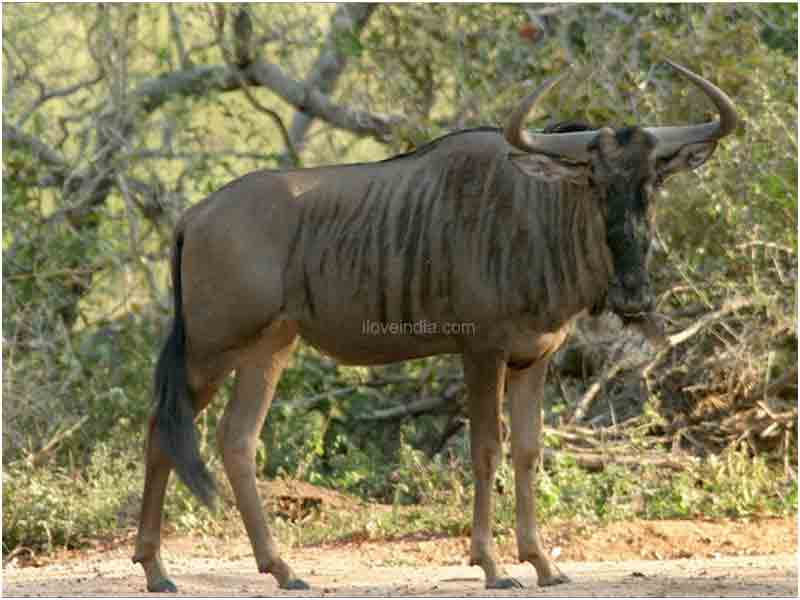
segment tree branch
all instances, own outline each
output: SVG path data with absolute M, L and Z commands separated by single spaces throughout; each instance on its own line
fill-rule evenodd
M 251 65 L 247 72 L 255 82 L 269 88 L 289 103 L 301 110 L 326 121 L 333 126 L 360 135 L 369 135 L 384 143 L 389 141 L 392 128 L 406 121 L 406 116 L 370 113 L 334 103 L 330 97 L 309 86 L 288 77 L 275 65 L 262 62 Z
M 376 7 L 376 3 L 343 3 L 338 5 L 330 21 L 330 28 L 316 60 L 305 80 L 305 85 L 318 89 L 321 93 L 328 94 L 332 93 L 339 77 L 346 67 L 348 57 L 342 49 L 341 38 L 346 35 L 358 36 Z M 298 111 L 293 118 L 289 132 L 289 137 L 296 153 L 302 151 L 304 137 L 309 129 L 313 120 L 312 116 L 302 111 Z M 288 157 L 283 156 L 280 162 L 283 165 Z
M 176 12 L 172 3 L 167 5 L 171 30 L 174 40 L 175 48 L 178 55 L 178 63 L 181 68 L 187 68 L 191 64 L 188 58 L 183 39 L 181 29 L 181 24 Z
M 28 150 L 32 155 L 34 159 L 39 160 L 46 164 L 52 172 L 56 172 L 62 181 L 69 171 L 69 167 L 61 155 L 37 138 L 24 132 L 19 128 L 4 121 L 2 128 L 3 142 L 8 147 Z
M 66 429 L 60 431 L 38 451 L 26 458 L 28 464 L 33 467 L 39 466 L 50 453 L 63 441 L 76 433 L 89 419 L 89 415 L 84 415 L 75 423 Z
M 273 110 L 261 104 L 250 92 L 242 74 L 241 70 L 253 61 L 251 44 L 252 28 L 250 17 L 245 8 L 241 7 L 235 18 L 234 27 L 235 39 L 234 57 L 224 40 L 224 10 L 218 7 L 217 39 L 224 58 L 228 66 L 235 74 L 242 92 L 251 105 L 257 110 L 267 115 L 273 122 L 278 129 L 283 140 L 284 146 L 293 166 L 299 166 L 299 158 L 288 132 L 281 117 Z
M 642 455 L 641 453 L 633 454 L 624 454 L 597 452 L 568 452 L 544 448 L 543 453 L 543 461 L 550 464 L 561 457 L 570 458 L 579 466 L 590 471 L 600 471 L 610 464 L 615 464 L 632 466 L 651 465 L 661 468 L 666 468 L 677 471 L 684 471 L 697 464 L 696 459 L 689 457 L 682 457 L 659 454 Z
M 50 91 L 46 91 L 43 89 L 39 96 L 28 110 L 17 121 L 17 126 L 22 127 L 27 120 L 44 104 L 52 99 L 65 97 L 75 93 L 82 89 L 96 84 L 102 80 L 103 76 L 100 72 L 93 77 L 66 87 Z
M 376 411 L 368 415 L 360 416 L 359 419 L 364 421 L 389 420 L 407 416 L 414 416 L 420 414 L 431 412 L 449 404 L 448 398 L 440 397 L 432 397 L 422 398 L 408 404 L 398 406 Z
M 240 72 L 246 85 L 266 87 L 299 110 L 326 121 L 333 126 L 360 135 L 368 135 L 384 142 L 388 141 L 393 127 L 406 121 L 406 116 L 371 113 L 336 104 L 331 98 L 312 87 L 291 78 L 275 65 L 261 61 L 252 64 Z M 146 81 L 139 85 L 132 95 L 140 101 L 142 109 L 148 113 L 154 111 L 175 96 L 202 95 L 212 91 L 227 92 L 243 89 L 237 70 L 226 65 L 204 65 L 172 72 Z
M 176 96 L 203 95 L 213 91 L 226 92 L 246 89 L 246 85 L 266 87 L 307 115 L 322 119 L 335 127 L 360 135 L 368 135 L 384 142 L 388 141 L 393 127 L 406 121 L 406 116 L 400 115 L 374 114 L 337 104 L 329 97 L 312 86 L 297 81 L 289 77 L 277 66 L 264 62 L 256 62 L 241 72 L 227 65 L 214 65 L 192 66 L 146 80 L 137 86 L 130 96 L 130 100 L 137 101 L 144 112 L 151 113 Z M 43 185 L 62 185 L 72 169 L 63 156 L 37 138 L 25 132 L 19 127 L 3 121 L 3 142 L 12 148 L 24 148 L 48 167 L 48 177 L 39 182 Z M 89 85 L 102 75 L 98 76 L 52 94 L 69 94 L 72 89 Z M 256 100 L 256 105 L 268 113 L 273 112 L 260 105 Z M 105 175 L 113 180 L 113 172 Z M 248 98 L 251 102 L 255 99 L 248 93 Z M 94 182 L 100 187 L 102 182 Z
M 736 298 L 724 304 L 722 308 L 705 315 L 683 330 L 668 336 L 662 336 L 663 340 L 654 356 L 637 357 L 626 354 L 606 366 L 598 378 L 594 381 L 583 395 L 572 414 L 565 422 L 570 423 L 577 423 L 583 420 L 603 386 L 615 377 L 620 371 L 642 369 L 642 375 L 646 380 L 653 368 L 675 347 L 683 343 L 701 331 L 710 324 L 715 322 L 724 316 L 752 304 L 748 299 Z

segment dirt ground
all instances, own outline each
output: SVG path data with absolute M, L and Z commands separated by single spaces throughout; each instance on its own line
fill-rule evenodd
M 225 543 L 209 538 L 168 536 L 163 554 L 180 595 L 193 596 L 528 596 L 685 596 L 798 597 L 797 522 L 795 518 L 740 521 L 637 521 L 611 524 L 603 527 L 574 524 L 548 525 L 542 532 L 561 569 L 571 577 L 571 583 L 549 588 L 538 588 L 532 566 L 515 563 L 513 540 L 503 536 L 497 548 L 508 571 L 526 588 L 495 593 L 484 590 L 480 568 L 466 566 L 468 538 L 407 537 L 400 540 L 351 542 L 289 549 L 284 553 L 299 575 L 312 586 L 311 592 L 287 592 L 279 589 L 271 576 L 257 574 L 246 538 Z M 85 551 L 65 553 L 39 561 L 12 559 L 3 569 L 3 596 L 8 597 L 33 596 L 145 596 L 143 573 L 130 562 L 132 543 L 124 542 Z

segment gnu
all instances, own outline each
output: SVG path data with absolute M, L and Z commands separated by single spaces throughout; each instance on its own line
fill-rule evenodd
M 515 473 L 516 533 L 520 561 L 531 562 L 543 587 L 568 580 L 548 559 L 536 529 L 534 485 L 541 444 L 543 382 L 549 358 L 564 340 L 569 321 L 583 310 L 613 310 L 629 323 L 649 317 L 653 304 L 647 268 L 652 228 L 652 194 L 670 174 L 701 166 L 738 121 L 732 101 L 714 85 L 677 64 L 667 64 L 703 91 L 718 109 L 719 120 L 704 124 L 666 127 L 584 128 L 533 134 L 523 128 L 524 119 L 557 80 L 549 80 L 520 102 L 503 130 L 482 128 L 450 133 L 413 152 L 380 162 L 293 170 L 260 170 L 233 181 L 188 210 L 177 225 L 171 260 L 175 316 L 154 373 L 156 403 L 147 438 L 145 486 L 134 560 L 144 567 L 148 591 L 177 591 L 159 557 L 163 500 L 171 468 L 201 500 L 211 503 L 215 486 L 199 454 L 193 419 L 208 405 L 224 378 L 235 370 L 235 390 L 217 429 L 218 445 L 260 572 L 272 574 L 283 589 L 304 589 L 308 587 L 281 557 L 264 518 L 255 483 L 255 447 L 280 375 L 298 337 L 346 364 L 373 365 L 444 353 L 461 354 L 469 398 L 471 449 L 475 486 L 470 562 L 483 568 L 487 589 L 519 586 L 497 563 L 492 543 L 492 483 L 501 453 L 501 402 L 507 390 L 511 409 L 511 447 Z M 361 327 L 365 323 L 472 323 L 466 334 L 445 336 L 443 326 L 429 334 L 371 335 Z

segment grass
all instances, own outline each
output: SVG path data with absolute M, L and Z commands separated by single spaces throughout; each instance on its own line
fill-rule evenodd
M 631 468 L 611 465 L 601 472 L 589 473 L 565 458 L 539 474 L 538 511 L 543 522 L 566 521 L 600 524 L 631 519 L 701 518 L 740 518 L 760 516 L 789 516 L 797 513 L 797 482 L 759 457 L 751 457 L 740 447 L 712 457 L 684 472 L 666 472 L 653 467 Z M 113 537 L 135 525 L 142 484 L 140 453 L 101 445 L 96 448 L 89 466 L 80 472 L 59 468 L 31 468 L 19 463 L 5 468 L 3 491 L 3 554 L 23 546 L 43 553 L 59 547 L 80 547 L 91 539 Z M 281 543 L 296 546 L 342 541 L 392 539 L 414 535 L 468 535 L 471 527 L 472 484 L 466 462 L 427 461 L 419 452 L 404 447 L 392 479 L 395 491 L 393 504 L 379 504 L 354 496 L 350 507 L 312 511 L 299 520 L 271 516 Z M 166 516 L 169 531 L 229 537 L 245 533 L 229 495 L 213 513 L 200 505 L 181 484 L 172 484 L 167 495 Z M 506 463 L 499 470 L 496 485 L 495 535 L 511 534 L 514 524 L 513 469 Z M 221 482 L 218 461 L 210 461 Z
M 797 512 L 797 482 L 785 477 L 759 457 L 752 458 L 741 450 L 732 450 L 711 458 L 686 472 L 672 473 L 650 467 L 639 469 L 612 466 L 600 473 L 589 473 L 566 459 L 540 475 L 538 494 L 539 516 L 544 521 L 572 521 L 602 524 L 636 518 L 650 520 L 673 518 L 739 518 L 761 516 L 789 516 Z M 331 514 L 297 525 L 286 522 L 276 523 L 294 543 L 301 545 L 338 540 L 389 539 L 419 534 L 468 535 L 471 529 L 472 495 L 469 483 L 454 487 L 442 486 L 423 504 L 405 506 L 396 502 L 389 511 L 368 505 L 363 509 L 340 514 Z M 510 534 L 514 527 L 514 506 L 513 483 L 510 465 L 500 468 L 498 483 L 503 492 L 496 495 L 495 534 Z M 427 479 L 431 474 L 421 471 L 418 477 Z

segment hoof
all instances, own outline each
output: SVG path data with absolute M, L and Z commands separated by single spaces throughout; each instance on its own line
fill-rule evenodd
M 168 578 L 161 578 L 151 584 L 148 584 L 147 588 L 148 592 L 163 593 L 176 593 L 177 589 L 176 585 Z
M 283 589 L 290 590 L 309 590 L 310 586 L 304 581 L 301 579 L 297 578 L 289 580 L 285 585 L 279 586 Z
M 546 577 L 540 577 L 538 580 L 538 586 L 543 587 L 552 586 L 571 582 L 570 578 L 565 575 L 561 573 L 559 573 Z
M 491 581 L 486 581 L 486 589 L 502 589 L 523 588 L 524 586 L 516 579 L 512 577 L 501 577 Z

